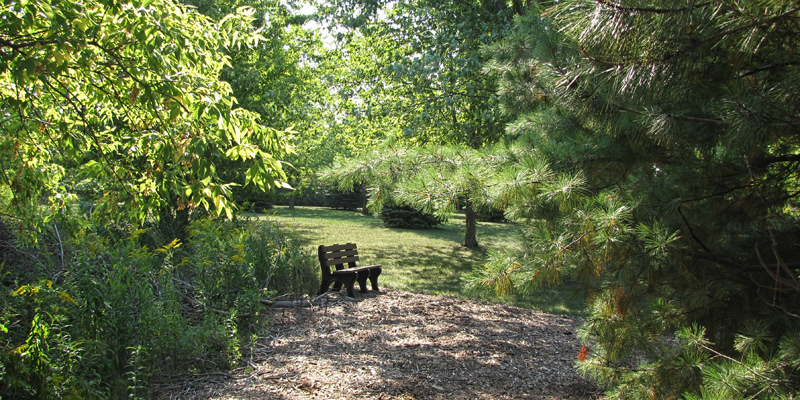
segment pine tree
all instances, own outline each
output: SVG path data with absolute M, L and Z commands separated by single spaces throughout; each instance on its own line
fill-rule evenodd
M 607 385 L 615 398 L 785 398 L 800 389 L 800 316 L 800 232 L 799 228 L 800 120 L 800 3 L 780 0 L 707 1 L 580 0 L 558 2 L 546 9 L 518 18 L 512 35 L 489 49 L 495 60 L 490 69 L 499 77 L 505 110 L 516 118 L 507 131 L 519 139 L 500 193 L 516 215 L 529 218 L 526 258 L 509 264 L 500 259 L 484 271 L 483 282 L 532 290 L 536 284 L 557 282 L 568 274 L 584 284 L 589 294 L 589 316 L 581 334 L 590 351 L 579 368 Z
M 434 212 L 437 217 L 445 218 L 459 207 L 463 205 L 466 225 L 463 245 L 468 248 L 479 248 L 477 237 L 477 211 L 492 208 L 492 183 L 497 169 L 506 161 L 502 158 L 463 146 L 432 146 L 409 148 L 398 148 L 390 146 L 364 154 L 359 157 L 336 163 L 321 173 L 321 180 L 338 185 L 339 190 L 350 190 L 355 184 L 367 183 L 368 209 L 378 213 L 384 205 L 405 205 L 424 212 Z

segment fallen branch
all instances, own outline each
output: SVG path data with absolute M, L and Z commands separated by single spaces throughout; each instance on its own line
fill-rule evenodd
M 337 300 L 333 300 L 325 293 L 311 300 L 306 299 L 298 300 L 282 300 L 278 301 L 268 300 L 260 300 L 261 303 L 268 307 L 279 308 L 296 308 L 317 306 L 328 305 L 339 301 Z
M 318 304 L 313 304 L 311 300 L 305 299 L 300 300 L 288 300 L 278 301 L 264 300 L 260 300 L 261 303 L 268 307 L 279 308 L 287 308 L 310 307 L 313 305 L 320 305 Z
M 336 303 L 340 301 L 340 300 L 331 299 L 327 293 L 310 300 L 306 299 L 296 300 L 268 300 L 264 299 L 258 301 L 266 307 L 271 308 L 304 308 L 318 306 L 328 305 Z M 237 318 L 250 318 L 254 316 L 252 313 L 238 313 L 234 316 Z M 232 314 L 223 310 L 211 309 L 211 311 L 221 315 L 231 316 Z
M 250 318 L 254 316 L 252 313 L 238 313 L 234 315 L 236 316 L 234 317 L 242 319 L 246 318 Z M 228 312 L 221 310 L 211 308 L 210 310 L 218 314 L 227 316 L 231 316 L 233 314 Z

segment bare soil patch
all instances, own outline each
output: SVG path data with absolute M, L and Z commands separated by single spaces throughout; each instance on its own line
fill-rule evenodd
M 347 300 L 337 294 L 331 295 L 331 304 L 312 308 L 269 309 L 271 335 L 259 339 L 256 351 L 249 356 L 249 366 L 233 374 L 206 375 L 202 383 L 162 388 L 161 398 L 200 399 L 589 399 L 598 397 L 599 390 L 593 382 L 578 375 L 573 368 L 581 346 L 574 332 L 581 322 L 579 318 L 547 314 L 534 310 L 459 298 L 386 290 L 380 293 L 360 294 L 357 300 Z

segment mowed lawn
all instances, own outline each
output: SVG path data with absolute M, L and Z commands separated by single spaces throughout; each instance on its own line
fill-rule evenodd
M 315 254 L 318 245 L 350 242 L 358 245 L 361 264 L 383 264 L 383 271 L 379 284 L 384 287 L 415 292 L 422 292 L 478 298 L 482 295 L 465 291 L 462 279 L 474 269 L 480 267 L 487 257 L 487 251 L 520 248 L 519 227 L 512 223 L 479 222 L 477 230 L 478 239 L 481 249 L 473 250 L 462 247 L 465 223 L 463 215 L 452 215 L 448 222 L 428 230 L 418 230 L 386 228 L 380 219 L 354 211 L 335 210 L 317 207 L 296 207 L 292 209 L 280 205 L 257 217 L 275 222 L 291 235 L 299 245 L 306 247 Z M 559 314 L 581 315 L 583 307 L 582 297 L 569 287 L 557 288 L 541 288 L 535 293 L 523 296 L 519 295 L 497 300 Z

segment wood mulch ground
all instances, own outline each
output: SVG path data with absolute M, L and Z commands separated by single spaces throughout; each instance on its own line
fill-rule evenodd
M 259 338 L 256 351 L 249 356 L 249 366 L 231 374 L 223 373 L 207 375 L 201 381 L 162 389 L 159 394 L 161 398 L 178 399 L 594 399 L 599 397 L 599 389 L 593 382 L 577 375 L 574 366 L 581 347 L 575 332 L 580 323 L 578 318 L 553 315 L 529 309 L 453 297 L 385 290 L 379 293 L 359 294 L 357 300 L 348 300 L 338 294 L 332 294 L 330 304 L 311 308 L 270 309 L 270 335 Z

